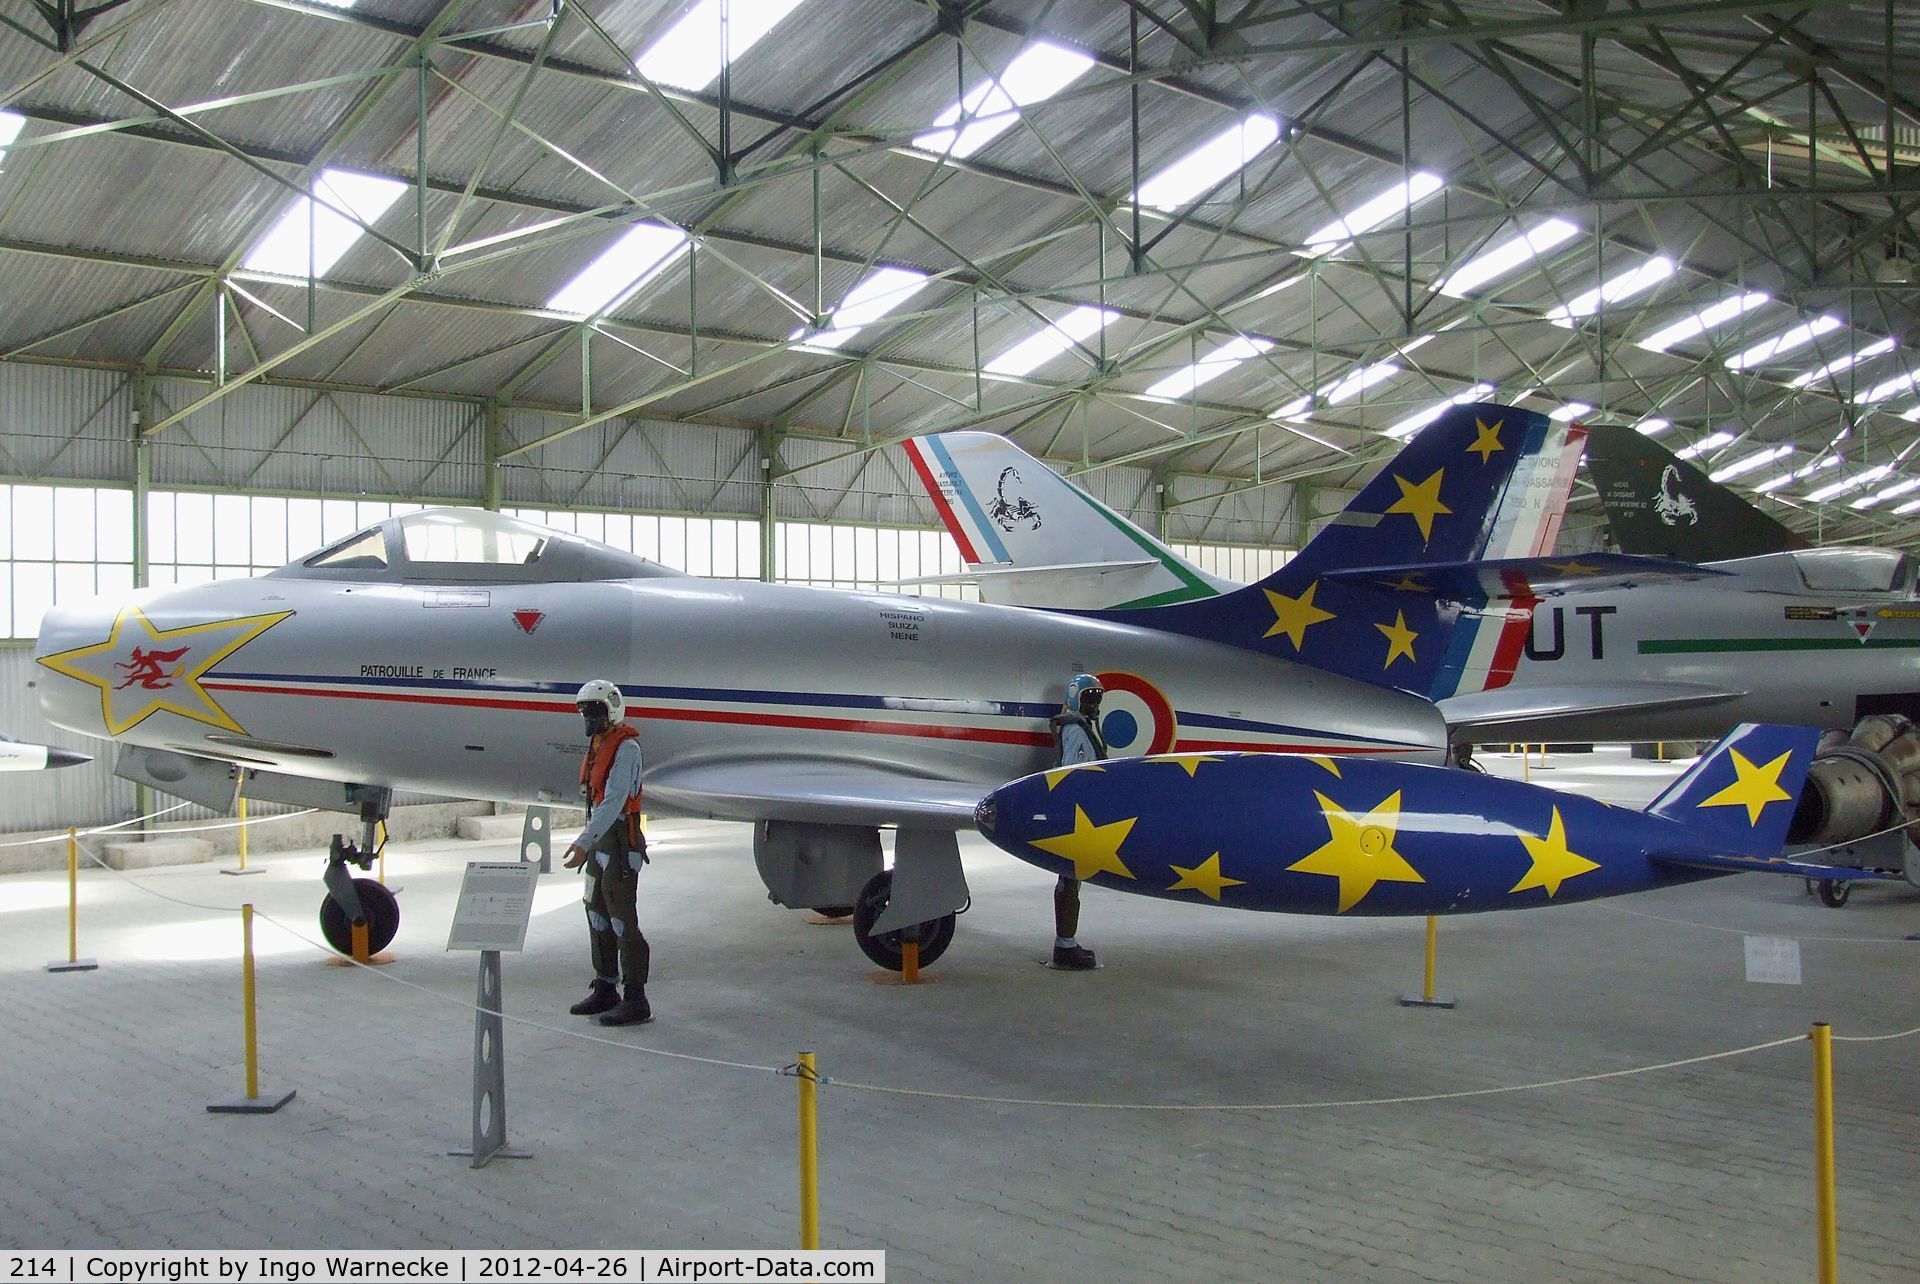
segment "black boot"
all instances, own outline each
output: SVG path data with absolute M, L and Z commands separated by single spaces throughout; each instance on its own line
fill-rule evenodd
M 605 1012 L 618 1005 L 618 992 L 614 983 L 596 978 L 592 983 L 589 993 L 586 997 L 569 1008 L 569 1012 L 574 1015 L 591 1016 Z
M 1093 970 L 1096 966 L 1096 957 L 1093 951 L 1083 946 L 1077 944 L 1069 946 L 1055 945 L 1052 954 L 1052 966 L 1061 970 Z
M 626 990 L 626 998 L 599 1016 L 599 1023 L 604 1026 L 618 1026 L 648 1023 L 654 1018 L 643 987 L 629 985 Z

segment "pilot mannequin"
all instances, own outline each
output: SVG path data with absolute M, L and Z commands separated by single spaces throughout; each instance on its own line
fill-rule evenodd
M 1095 676 L 1080 672 L 1068 681 L 1062 711 L 1052 717 L 1051 724 L 1057 756 L 1056 765 L 1063 767 L 1107 758 L 1107 751 L 1097 724 L 1104 690 Z M 1063 970 L 1092 970 L 1096 965 L 1095 953 L 1075 940 L 1080 910 L 1079 881 L 1068 874 L 1061 874 L 1054 893 L 1056 936 L 1051 961 L 1053 967 Z
M 647 859 L 642 823 L 642 757 L 636 730 L 623 720 L 624 696 L 612 682 L 597 678 L 582 685 L 575 698 L 590 741 L 581 768 L 581 782 L 589 812 L 585 828 L 568 848 L 563 863 L 568 870 L 587 865 L 585 901 L 595 979 L 587 996 L 569 1008 L 574 1015 L 597 1016 L 601 1025 L 614 1026 L 645 1023 L 653 1019 L 645 991 L 650 965 L 650 948 L 636 921 L 637 875 Z M 625 985 L 623 998 L 616 983 Z

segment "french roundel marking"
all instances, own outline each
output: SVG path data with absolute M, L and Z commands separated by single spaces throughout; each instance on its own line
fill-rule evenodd
M 1177 737 L 1176 717 L 1170 702 L 1155 685 L 1138 675 L 1125 672 L 1109 671 L 1096 674 L 1106 693 L 1102 705 L 1100 730 L 1110 752 L 1113 756 L 1139 756 L 1164 753 L 1172 749 Z

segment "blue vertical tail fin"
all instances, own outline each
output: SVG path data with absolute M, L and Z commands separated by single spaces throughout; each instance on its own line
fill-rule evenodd
M 1819 732 L 1807 727 L 1750 723 L 1737 726 L 1645 809 L 1647 814 L 1682 824 L 1705 850 L 1776 857 L 1784 844 L 1816 746 Z

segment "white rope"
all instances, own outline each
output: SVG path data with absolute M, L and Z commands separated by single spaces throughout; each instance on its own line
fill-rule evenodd
M 165 809 L 123 821 L 77 831 L 75 837 L 105 834 L 161 817 L 183 809 L 194 804 L 188 801 Z M 64 832 L 40 838 L 21 840 L 0 844 L 0 849 L 16 848 L 44 844 L 65 842 L 67 837 Z
M 1835 1042 L 1870 1043 L 1898 1040 L 1920 1035 L 1920 1026 L 1906 1030 L 1887 1034 L 1868 1036 L 1843 1036 L 1835 1034 L 1830 1036 Z
M 130 886 L 158 899 L 185 907 L 217 913 L 238 912 L 240 906 L 213 905 L 184 899 L 159 892 L 111 865 L 84 843 L 76 842 L 77 849 L 102 869 L 111 873 Z

